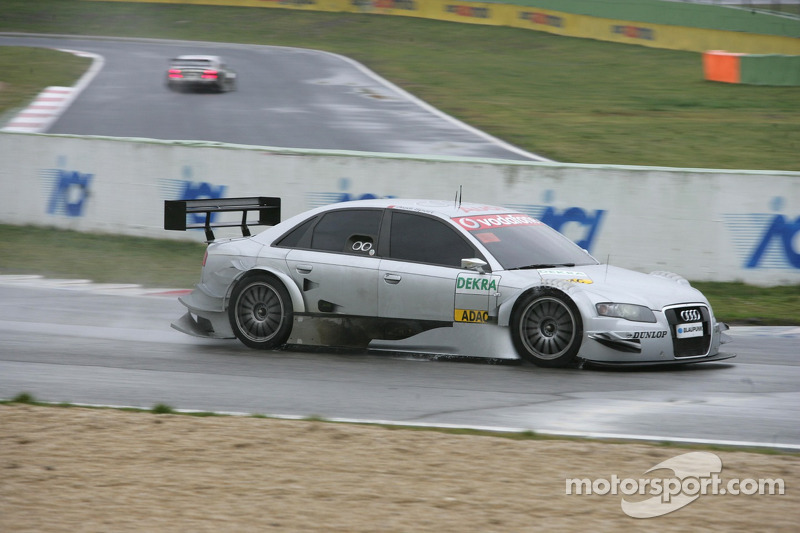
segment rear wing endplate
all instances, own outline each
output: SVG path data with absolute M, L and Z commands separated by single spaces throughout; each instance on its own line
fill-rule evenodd
M 249 225 L 275 225 L 280 222 L 281 210 L 281 199 L 277 197 L 260 197 L 251 197 L 186 200 L 168 200 L 164 202 L 164 229 L 182 231 L 189 229 L 205 229 L 206 240 L 210 242 L 214 240 L 212 228 L 229 227 L 240 227 L 243 236 L 250 236 Z M 212 213 L 237 212 L 242 212 L 241 221 L 212 222 Z M 187 223 L 187 215 L 206 213 L 204 223 Z M 252 211 L 258 211 L 258 221 L 248 221 L 248 213 Z

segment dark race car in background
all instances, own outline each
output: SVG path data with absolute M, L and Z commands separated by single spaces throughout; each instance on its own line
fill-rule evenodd
M 680 276 L 662 271 L 646 274 L 602 264 L 563 235 L 532 217 L 501 207 L 448 201 L 391 199 L 352 201 L 314 209 L 280 222 L 280 198 L 258 197 L 165 202 L 165 229 L 204 228 L 209 242 L 198 286 L 180 300 L 189 310 L 173 327 L 188 334 L 214 338 L 237 338 L 251 348 L 274 349 L 289 344 L 364 347 L 368 349 L 496 359 L 523 359 L 540 366 L 563 367 L 586 361 L 603 364 L 655 364 L 715 361 L 734 356 L 719 351 L 727 326 L 717 321 L 705 296 Z M 215 239 L 214 227 L 240 227 L 244 237 Z M 247 212 L 258 212 L 257 224 L 274 226 L 251 237 Z M 205 223 L 187 224 L 187 217 L 205 213 Z M 236 214 L 237 219 L 212 222 L 212 215 Z
M 179 91 L 204 89 L 219 92 L 232 91 L 236 89 L 237 80 L 235 72 L 227 66 L 219 56 L 203 55 L 182 55 L 171 60 L 166 74 L 166 84 L 169 89 Z

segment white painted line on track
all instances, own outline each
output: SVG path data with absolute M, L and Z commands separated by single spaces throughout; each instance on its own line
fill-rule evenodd
M 556 431 L 509 427 L 476 425 L 427 423 L 349 418 L 321 418 L 320 421 L 352 424 L 439 429 L 465 429 L 495 433 L 520 433 L 533 432 L 538 435 L 557 437 L 653 443 L 669 443 L 693 445 L 713 445 L 746 448 L 779 449 L 789 451 L 800 451 L 800 444 L 748 441 L 741 441 L 675 437 L 666 436 L 569 431 Z M 245 417 L 261 416 L 281 420 L 308 420 L 310 415 L 290 415 L 219 411 L 210 411 L 187 409 L 173 409 L 174 413 L 189 414 L 210 413 L 222 416 Z M 149 410 L 140 406 L 75 403 L 69 402 L 70 406 L 95 408 Z M 64 405 L 58 402 L 36 402 L 41 404 L 56 405 Z

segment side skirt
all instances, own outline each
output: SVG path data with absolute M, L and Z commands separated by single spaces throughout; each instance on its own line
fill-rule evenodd
M 295 314 L 293 329 L 288 344 L 353 348 L 367 348 L 373 339 L 396 340 L 409 338 L 432 329 L 453 327 L 451 322 L 387 319 L 374 317 L 340 316 L 325 314 Z

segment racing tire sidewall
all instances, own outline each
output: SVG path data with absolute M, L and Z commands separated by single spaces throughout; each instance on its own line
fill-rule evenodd
M 534 290 L 521 297 L 515 306 L 510 322 L 512 340 L 519 356 L 524 360 L 542 367 L 573 367 L 578 361 L 577 355 L 580 349 L 583 335 L 583 322 L 577 305 L 562 291 L 547 287 L 543 287 Z
M 230 325 L 236 337 L 246 346 L 257 349 L 277 349 L 284 345 L 291 334 L 293 323 L 293 307 L 291 298 L 284 285 L 272 276 L 259 274 L 244 277 L 237 282 L 232 292 L 228 307 Z M 261 329 L 265 334 L 259 334 Z

